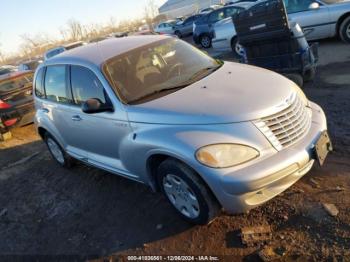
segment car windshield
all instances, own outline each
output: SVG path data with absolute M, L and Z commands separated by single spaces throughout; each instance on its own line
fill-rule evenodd
M 108 80 L 123 102 L 131 104 L 145 102 L 160 96 L 164 91 L 164 94 L 183 88 L 191 84 L 208 75 L 223 64 L 217 61 L 190 45 L 181 40 L 173 38 L 168 38 L 133 50 L 108 60 L 103 64 L 103 72 Z
M 0 93 L 4 93 L 18 89 L 25 87 L 32 82 L 33 78 L 33 74 L 31 73 L 23 75 L 22 75 L 18 77 L 0 81 Z

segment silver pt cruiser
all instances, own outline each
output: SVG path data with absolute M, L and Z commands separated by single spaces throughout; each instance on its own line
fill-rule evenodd
M 267 201 L 288 188 L 310 170 L 316 160 L 322 164 L 331 146 L 327 133 L 326 118 L 321 108 L 307 99 L 302 91 L 292 82 L 280 75 L 257 67 L 215 60 L 181 40 L 165 36 L 142 36 L 106 40 L 65 52 L 44 62 L 36 71 L 34 83 L 37 129 L 55 160 L 63 166 L 69 167 L 75 159 L 108 171 L 148 185 L 154 190 L 161 190 L 182 217 L 193 223 L 204 224 L 212 220 L 222 207 L 230 213 L 244 212 Z

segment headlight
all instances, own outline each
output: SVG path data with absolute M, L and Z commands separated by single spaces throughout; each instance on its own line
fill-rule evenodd
M 259 156 L 259 152 L 253 148 L 247 146 L 236 144 L 213 144 L 215 145 L 210 145 L 200 148 L 196 153 L 196 157 L 198 161 L 204 165 L 214 168 L 223 168 L 230 167 L 244 163 L 253 159 Z

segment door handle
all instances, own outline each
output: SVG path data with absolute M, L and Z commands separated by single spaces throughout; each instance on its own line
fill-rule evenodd
M 80 121 L 83 119 L 78 115 L 74 115 L 73 117 L 72 115 L 72 120 L 75 121 Z
M 44 113 L 49 113 L 49 109 L 45 108 L 41 108 L 41 111 Z

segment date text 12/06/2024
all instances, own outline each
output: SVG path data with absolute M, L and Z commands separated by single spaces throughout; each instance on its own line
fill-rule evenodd
M 220 261 L 219 257 L 215 256 L 212 256 L 202 255 L 200 256 L 127 256 L 127 261 Z

